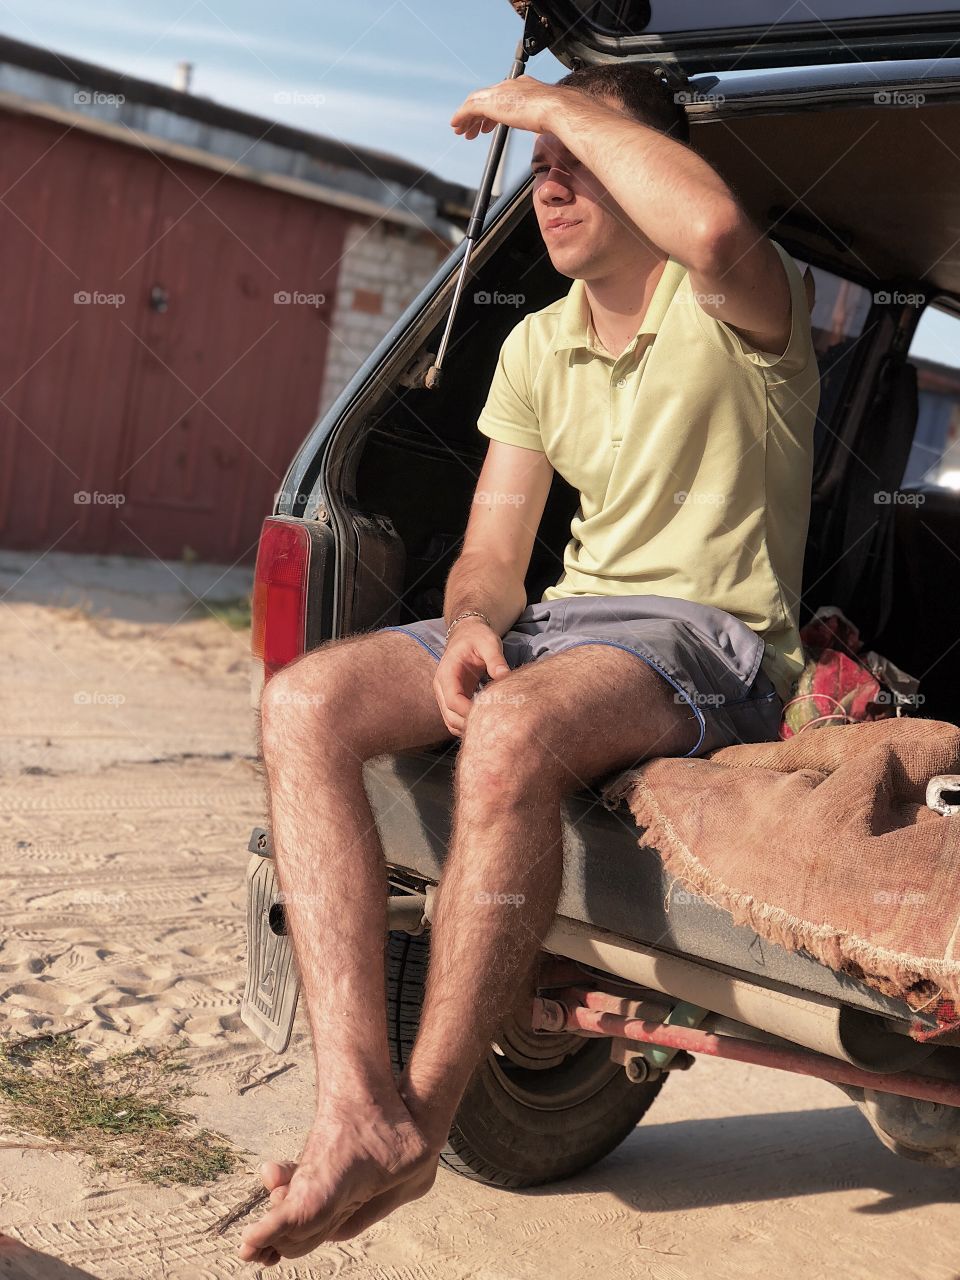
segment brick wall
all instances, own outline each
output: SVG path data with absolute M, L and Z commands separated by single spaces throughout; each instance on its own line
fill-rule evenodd
M 373 222 L 365 219 L 355 221 L 347 230 L 329 339 L 326 367 L 320 395 L 319 414 L 323 414 L 344 387 L 360 364 L 388 331 L 404 309 L 433 275 L 451 249 L 431 232 L 388 222 Z

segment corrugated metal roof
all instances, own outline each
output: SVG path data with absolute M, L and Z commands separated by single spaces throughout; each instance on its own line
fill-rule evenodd
M 471 189 L 445 180 L 403 159 L 367 148 L 350 146 L 335 139 L 299 129 L 216 102 L 27 43 L 0 36 L 0 103 L 9 109 L 31 111 L 58 119 L 65 116 L 95 132 L 109 132 L 135 146 L 153 138 L 165 146 L 208 155 L 218 168 L 229 166 L 236 176 L 274 178 L 303 187 L 302 194 L 311 186 L 329 194 L 330 202 L 410 221 L 425 222 L 441 232 L 443 221 L 459 222 L 470 215 L 474 193 Z M 96 94 L 123 94 L 123 104 L 105 106 L 97 103 Z M 90 101 L 77 100 L 78 90 L 90 90 Z

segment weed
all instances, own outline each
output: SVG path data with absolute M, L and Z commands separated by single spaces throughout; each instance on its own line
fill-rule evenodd
M 238 1158 L 223 1136 L 198 1128 L 176 1102 L 192 1090 L 173 1079 L 187 1068 L 177 1047 L 142 1048 L 96 1061 L 68 1034 L 62 1034 L 0 1047 L 0 1110 L 9 1126 L 90 1157 L 99 1170 L 122 1170 L 149 1182 L 201 1185 L 235 1169 Z

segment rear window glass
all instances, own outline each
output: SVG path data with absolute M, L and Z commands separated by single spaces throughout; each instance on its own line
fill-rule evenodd
M 902 486 L 930 485 L 960 493 L 960 318 L 933 304 L 924 310 L 910 347 L 909 358 L 917 368 L 918 384 L 918 421 L 913 443 L 902 481 Z
M 819 267 L 810 265 L 815 284 L 815 299 L 811 314 L 811 327 L 821 381 L 821 393 L 814 439 L 815 471 L 829 452 L 826 447 L 846 383 L 855 367 L 854 351 L 862 335 L 874 296 L 864 287 Z M 808 267 L 801 258 L 796 258 L 802 271 Z
M 815 298 L 811 319 L 815 348 L 819 357 L 826 357 L 829 353 L 852 346 L 861 335 L 873 300 L 871 293 L 861 285 L 845 279 L 819 267 L 810 265 L 815 283 Z M 806 265 L 799 258 L 798 263 L 803 270 Z

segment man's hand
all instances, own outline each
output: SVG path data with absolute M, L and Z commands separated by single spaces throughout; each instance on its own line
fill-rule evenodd
M 540 133 L 547 131 L 558 107 L 573 94 L 579 99 L 582 95 L 577 90 L 545 84 L 528 75 L 523 75 L 471 93 L 450 119 L 455 132 L 469 139 L 491 131 L 500 123 L 514 128 Z
M 462 736 L 473 698 L 482 679 L 489 675 L 492 680 L 497 680 L 510 673 L 510 668 L 504 659 L 501 637 L 479 618 L 470 617 L 457 624 L 452 633 L 435 675 L 433 686 L 444 722 L 451 733 L 456 737 Z

